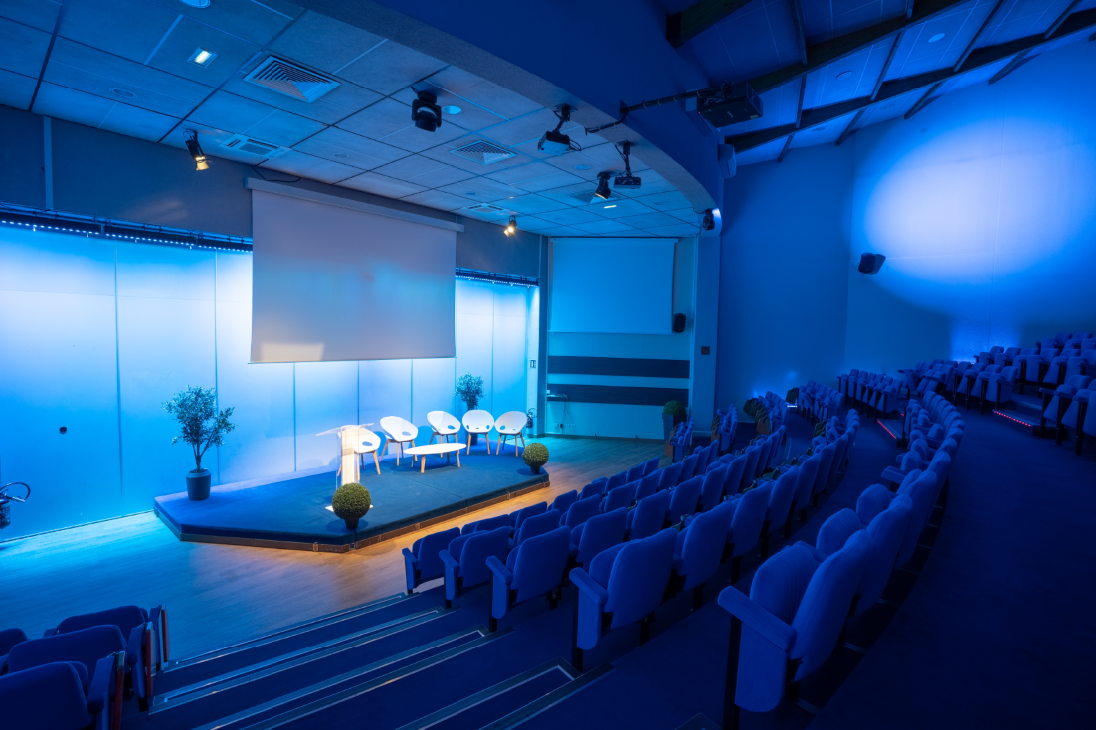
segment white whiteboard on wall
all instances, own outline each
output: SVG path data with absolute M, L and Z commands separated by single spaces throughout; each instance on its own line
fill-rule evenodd
M 456 231 L 433 226 L 253 189 L 253 267 L 252 362 L 302 362 L 455 357 L 455 295 Z
M 676 239 L 650 238 L 623 239 L 553 238 L 549 330 L 557 332 L 651 334 L 672 334 L 673 267 Z

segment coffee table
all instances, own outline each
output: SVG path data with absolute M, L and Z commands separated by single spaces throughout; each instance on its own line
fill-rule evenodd
M 467 447 L 463 444 L 455 443 L 435 443 L 407 449 L 402 453 L 416 455 L 420 458 L 421 466 L 420 473 L 424 473 L 425 469 L 425 455 L 435 455 L 446 454 L 448 459 L 448 455 L 455 452 L 457 456 L 457 466 L 460 467 L 459 458 L 459 452 Z

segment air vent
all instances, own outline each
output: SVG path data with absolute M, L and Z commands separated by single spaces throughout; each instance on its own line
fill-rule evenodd
M 246 81 L 306 102 L 312 102 L 340 85 L 337 81 L 317 74 L 291 63 L 271 56 L 245 77 Z
M 451 153 L 484 165 L 495 163 L 515 156 L 517 154 L 498 146 L 484 141 L 479 141 L 451 150 Z
M 506 209 L 496 206 L 488 204 L 476 204 L 465 208 L 465 210 L 483 215 L 503 215 L 507 213 Z
M 235 151 L 261 156 L 268 159 L 278 157 L 286 151 L 286 148 L 275 145 L 251 138 L 245 135 L 236 134 L 221 144 L 221 146 Z

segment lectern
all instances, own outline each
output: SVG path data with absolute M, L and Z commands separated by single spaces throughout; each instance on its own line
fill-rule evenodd
M 359 457 L 355 449 L 356 445 L 363 440 L 359 431 L 374 424 L 364 424 L 362 425 L 345 425 L 317 434 L 317 436 L 337 435 L 339 439 L 341 460 L 339 472 L 341 476 L 340 485 L 360 481 L 359 462 Z

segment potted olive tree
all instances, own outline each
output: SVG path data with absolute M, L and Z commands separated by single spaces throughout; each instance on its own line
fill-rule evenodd
M 484 397 L 483 382 L 482 377 L 472 375 L 467 372 L 457 379 L 455 390 L 455 395 L 463 401 L 469 412 L 477 408 L 479 400 Z M 470 433 L 471 444 L 474 445 L 478 443 L 478 433 Z
M 217 397 L 215 389 L 191 386 L 175 395 L 173 399 L 163 404 L 163 408 L 175 418 L 181 429 L 181 435 L 172 438 L 173 445 L 181 440 L 192 447 L 196 468 L 187 474 L 187 491 L 189 500 L 203 500 L 209 497 L 211 478 L 209 470 L 202 468 L 201 460 L 210 447 L 223 444 L 225 435 L 236 428 L 229 420 L 235 409 L 231 407 L 217 412 Z

